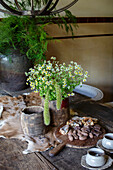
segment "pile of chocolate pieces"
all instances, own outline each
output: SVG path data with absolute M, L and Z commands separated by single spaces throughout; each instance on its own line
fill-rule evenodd
M 98 123 L 98 119 L 90 117 L 80 117 L 76 116 L 74 117 L 65 123 L 67 124 L 65 125 L 64 126 L 60 128 L 59 132 L 63 135 L 68 135 L 68 139 L 71 141 L 76 140 L 85 140 L 89 138 L 91 138 L 91 139 L 95 137 L 97 137 L 102 134 L 102 130 L 101 126 Z

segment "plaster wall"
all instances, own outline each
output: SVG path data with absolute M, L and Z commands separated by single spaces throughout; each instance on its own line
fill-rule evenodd
M 72 13 L 76 16 L 79 17 L 108 17 L 113 16 L 113 0 L 78 0 L 78 1 L 75 5 L 70 8 Z M 61 0 L 59 4 L 58 3 L 59 7 L 65 6 L 63 5 L 70 3 L 68 2 L 72 2 L 72 0 Z

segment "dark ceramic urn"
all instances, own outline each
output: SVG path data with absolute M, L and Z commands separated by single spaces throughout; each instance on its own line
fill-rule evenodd
M 0 88 L 1 88 L 8 91 L 19 91 L 24 89 L 27 88 L 26 81 L 26 77 L 25 72 L 27 72 L 28 71 L 31 66 L 32 68 L 32 63 L 29 61 L 25 55 L 21 55 L 19 51 L 20 50 L 11 50 L 11 53 L 8 55 L 4 55 L 0 54 Z

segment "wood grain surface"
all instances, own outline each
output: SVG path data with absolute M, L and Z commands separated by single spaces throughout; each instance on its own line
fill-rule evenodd
M 92 101 L 88 99 L 83 100 L 83 96 L 82 95 L 82 100 L 79 99 L 81 99 L 80 96 L 76 98 L 76 97 L 71 98 L 70 103 L 70 105 L 73 110 L 78 112 L 80 116 L 89 116 L 97 118 L 100 120 L 101 120 L 102 125 L 106 128 L 107 132 L 113 132 L 113 108 L 111 108 L 101 105 L 101 103 Z M 57 156 L 53 157 L 48 156 L 48 151 L 41 153 L 51 162 L 60 170 L 85 170 L 87 169 L 82 167 L 80 161 L 81 163 L 81 157 L 86 154 L 88 149 L 86 148 L 80 148 L 82 149 L 75 148 L 65 147 Z M 107 169 L 108 170 L 113 170 L 113 165 Z M 113 159 L 113 155 L 109 155 L 112 157 Z
M 39 153 L 33 153 L 25 155 L 21 152 L 26 148 L 26 142 L 23 142 L 17 139 L 6 139 L 0 138 L 0 170 L 56 170 L 56 168 L 43 156 Z

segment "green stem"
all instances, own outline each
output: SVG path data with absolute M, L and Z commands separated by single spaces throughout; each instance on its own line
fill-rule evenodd
M 47 91 L 47 93 L 45 97 L 44 108 L 44 123 L 45 125 L 49 125 L 50 123 L 50 119 L 49 106 L 49 91 Z
M 56 90 L 56 95 L 57 105 L 56 103 L 57 110 L 60 110 L 62 101 L 61 91 L 60 87 L 56 82 L 55 86 Z

